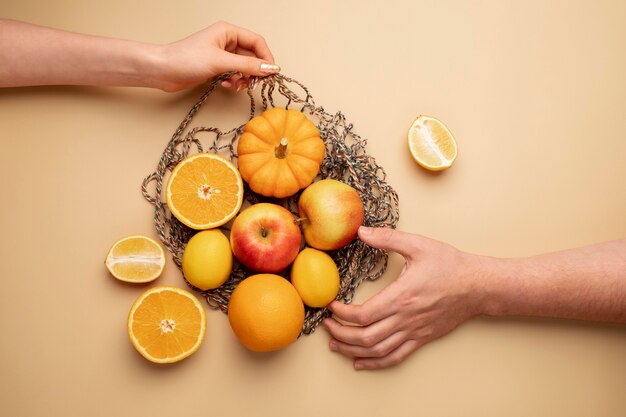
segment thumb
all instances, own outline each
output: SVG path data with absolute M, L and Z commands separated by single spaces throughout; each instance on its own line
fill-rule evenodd
M 220 56 L 219 63 L 217 64 L 219 72 L 238 71 L 244 74 L 254 76 L 264 76 L 280 72 L 280 67 L 267 61 L 254 57 L 245 55 L 241 55 L 233 53 L 226 52 Z
M 407 257 L 414 253 L 418 248 L 419 243 L 422 239 L 420 236 L 395 230 L 390 228 L 372 228 L 361 226 L 358 231 L 358 235 L 361 240 L 368 245 L 376 248 L 393 251 Z

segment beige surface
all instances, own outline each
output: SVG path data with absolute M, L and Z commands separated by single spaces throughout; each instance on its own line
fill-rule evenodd
M 138 233 L 154 236 L 150 207 L 138 190 L 143 177 L 154 169 L 164 145 L 200 91 L 172 94 L 136 89 L 57 88 L 0 90 L 1 261 L 0 412 L 1 416 L 261 416 L 380 415 L 581 416 L 619 416 L 626 410 L 626 328 L 552 320 L 509 319 L 471 321 L 452 334 L 421 349 L 400 367 L 379 372 L 356 373 L 348 360 L 327 350 L 328 335 L 322 330 L 275 355 L 253 355 L 238 345 L 223 314 L 210 310 L 206 342 L 194 356 L 174 366 L 154 367 L 135 353 L 125 333 L 126 315 L 133 300 L 146 288 L 119 284 L 107 274 L 102 262 L 109 245 L 121 236 Z M 467 251 L 503 256 L 522 256 L 626 236 L 626 23 L 625 2 L 443 2 L 425 1 L 385 2 L 379 7 L 360 1 L 343 2 L 73 1 L 47 2 L 4 0 L 0 6 L 2 16 L 73 30 L 157 42 L 176 40 L 221 18 L 264 34 L 285 73 L 304 82 L 327 110 L 343 110 L 359 132 L 370 138 L 369 150 L 385 168 L 401 199 L 401 228 L 447 241 Z M 405 132 L 415 116 L 422 113 L 441 117 L 458 138 L 459 158 L 452 169 L 439 175 L 428 174 L 412 161 L 405 142 Z M 222 112 L 202 116 L 225 124 L 246 116 L 245 100 L 221 93 Z M 356 298 L 360 303 L 395 278 L 403 263 L 396 255 L 382 280 L 361 286 Z M 171 261 L 158 284 L 184 285 Z

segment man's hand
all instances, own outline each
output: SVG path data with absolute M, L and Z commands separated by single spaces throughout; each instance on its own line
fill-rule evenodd
M 330 349 L 355 358 L 355 369 L 374 369 L 398 364 L 422 345 L 448 333 L 465 321 L 479 313 L 481 264 L 486 261 L 477 256 L 464 253 L 447 244 L 419 236 L 388 229 L 374 229 L 362 227 L 359 231 L 359 238 L 371 246 L 400 253 L 407 261 L 399 277 L 387 287 L 362 305 L 348 305 L 335 301 L 328 306 L 336 318 L 349 323 L 344 325 L 334 318 L 327 318 L 322 325 L 331 333 Z
M 464 253 L 447 244 L 419 236 L 388 229 L 363 228 L 359 229 L 359 238 L 369 245 L 401 254 L 405 258 L 406 264 L 399 277 L 387 287 L 362 305 L 346 305 L 335 300 L 329 306 L 335 317 L 326 319 L 323 324 L 331 335 L 330 349 L 355 358 L 355 369 L 375 369 L 398 364 L 424 344 L 448 333 L 465 321 L 480 314 L 496 316 L 538 316 L 626 323 L 626 239 L 619 240 L 521 259 L 501 259 Z

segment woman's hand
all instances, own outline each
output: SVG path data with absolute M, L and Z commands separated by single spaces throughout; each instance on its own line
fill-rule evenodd
M 7 19 L 0 19 L 0 87 L 11 87 L 52 85 L 130 86 L 158 88 L 165 91 L 177 91 L 204 83 L 221 73 L 233 71 L 240 72 L 222 83 L 225 87 L 239 90 L 246 86 L 250 76 L 269 75 L 280 71 L 264 39 L 251 31 L 223 22 L 218 22 L 182 40 L 165 45 L 160 45 L 121 39 L 70 32 Z
M 240 90 L 246 86 L 251 75 L 260 76 L 267 75 L 279 72 L 280 68 L 275 64 L 273 55 L 263 37 L 246 29 L 224 22 L 218 22 L 206 28 L 179 41 L 164 46 L 164 72 L 162 76 L 162 89 L 166 91 L 176 91 L 202 84 L 211 78 L 228 71 L 236 71 L 240 72 L 221 84 L 225 87 Z

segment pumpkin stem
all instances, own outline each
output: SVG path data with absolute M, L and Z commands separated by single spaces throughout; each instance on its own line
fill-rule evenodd
M 288 139 L 284 137 L 280 140 L 280 144 L 275 148 L 275 154 L 276 158 L 281 159 L 283 159 L 287 157 L 287 153 Z

